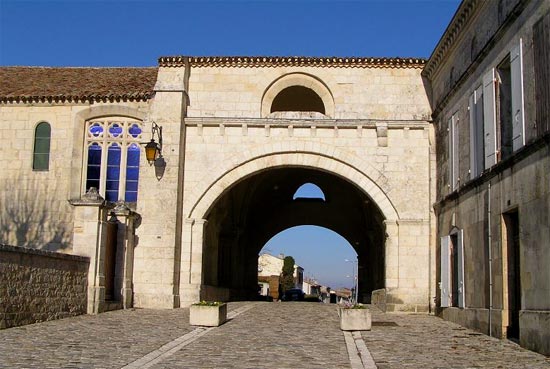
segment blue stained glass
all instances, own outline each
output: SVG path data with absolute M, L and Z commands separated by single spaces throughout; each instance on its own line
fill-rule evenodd
M 108 165 L 119 165 L 120 163 L 121 155 L 121 151 L 120 147 L 116 144 L 113 144 L 113 145 L 109 147 L 108 154 Z
M 88 147 L 88 161 L 87 166 L 86 189 L 87 192 L 92 186 L 99 190 L 100 182 L 101 155 L 102 149 L 96 142 Z
M 120 175 L 121 147 L 117 144 L 113 144 L 108 148 L 107 167 L 106 189 L 105 193 L 107 201 L 111 201 L 113 202 L 118 200 L 119 181 Z
M 142 133 L 142 129 L 137 124 L 133 124 L 129 129 L 128 131 L 132 137 L 136 138 Z
M 102 134 L 104 130 L 102 126 L 98 123 L 96 123 L 91 126 L 90 125 L 89 131 L 94 137 L 98 137 L 98 136 L 102 135 Z
M 132 166 L 139 166 L 140 150 L 135 144 L 132 144 L 129 148 L 127 154 L 128 159 L 127 160 L 128 164 Z
M 130 180 L 134 180 L 137 181 L 139 178 L 139 168 L 127 167 L 126 178 Z
M 112 181 L 106 181 L 106 191 L 116 191 L 117 193 L 119 186 L 119 181 L 115 181 L 111 180 Z M 115 200 L 109 200 L 112 201 L 117 201 Z
M 139 145 L 133 144 L 128 147 L 127 154 L 126 182 L 125 201 L 130 202 L 137 202 L 137 197 L 138 186 L 139 172 L 140 150 Z
M 127 181 L 126 190 L 127 194 L 129 192 L 137 192 L 138 188 L 138 182 L 136 181 Z
M 109 132 L 113 137 L 117 137 L 121 135 L 123 130 L 121 126 L 118 124 L 113 124 L 113 125 L 109 127 Z

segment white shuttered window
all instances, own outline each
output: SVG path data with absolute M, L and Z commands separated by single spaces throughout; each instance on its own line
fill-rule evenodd
M 505 159 L 525 145 L 525 128 L 523 82 L 522 39 L 513 47 L 509 55 L 498 65 L 497 70 L 493 68 L 486 73 L 483 78 L 484 148 L 485 163 L 484 168 L 488 169 L 494 165 L 500 160 Z
M 449 156 L 449 181 L 451 192 L 458 189 L 460 180 L 459 175 L 459 129 L 458 125 L 459 121 L 457 114 L 456 113 L 451 116 L 448 122 L 449 146 L 448 154 Z
M 512 125 L 513 138 L 512 136 L 513 151 L 516 151 L 525 145 L 524 110 L 523 78 L 522 44 L 521 38 L 519 44 L 512 50 L 510 55 L 511 61 L 511 68 L 512 116 Z
M 469 102 L 470 124 L 470 178 L 472 179 L 478 177 L 484 169 L 484 163 L 485 159 L 484 154 L 484 127 L 483 104 L 483 86 L 479 86 L 470 97 Z

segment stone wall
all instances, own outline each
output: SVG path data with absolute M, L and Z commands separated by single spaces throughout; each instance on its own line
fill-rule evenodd
M 0 328 L 7 328 L 78 315 L 86 313 L 87 293 L 87 277 L 90 258 L 12 246 L 0 244 L 0 306 Z

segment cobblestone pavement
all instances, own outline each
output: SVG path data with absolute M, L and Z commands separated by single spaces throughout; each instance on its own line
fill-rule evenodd
M 243 312 L 222 326 L 208 331 L 193 341 L 152 364 L 152 368 L 351 368 L 343 333 L 339 329 L 335 305 L 309 303 L 254 303 L 252 309 Z M 105 313 L 97 316 L 88 315 L 8 329 L 0 331 L 0 368 L 120 368 L 136 361 L 183 336 L 193 334 L 195 328 L 188 325 L 188 309 L 162 310 L 138 309 Z M 378 368 L 550 368 L 550 359 L 521 348 L 513 343 L 484 336 L 432 316 L 423 315 L 383 314 L 373 309 L 373 329 L 361 335 Z M 242 310 L 251 302 L 229 303 L 229 311 Z
M 504 368 L 508 369 L 519 368 L 550 368 L 550 358 L 527 350 L 508 340 L 502 340 L 478 333 L 453 323 L 445 321 L 437 317 L 420 314 L 385 314 L 376 309 L 372 309 L 373 315 L 373 330 L 362 332 L 362 336 L 379 369 L 400 368 Z

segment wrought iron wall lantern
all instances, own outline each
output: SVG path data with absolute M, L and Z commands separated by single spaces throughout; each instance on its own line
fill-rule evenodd
M 152 122 L 152 136 L 150 141 L 145 146 L 145 150 L 146 158 L 151 166 L 156 160 L 162 156 L 162 145 L 163 141 L 162 134 L 162 127 L 157 125 L 155 122 Z M 158 140 L 158 144 L 155 140 L 155 133 Z

